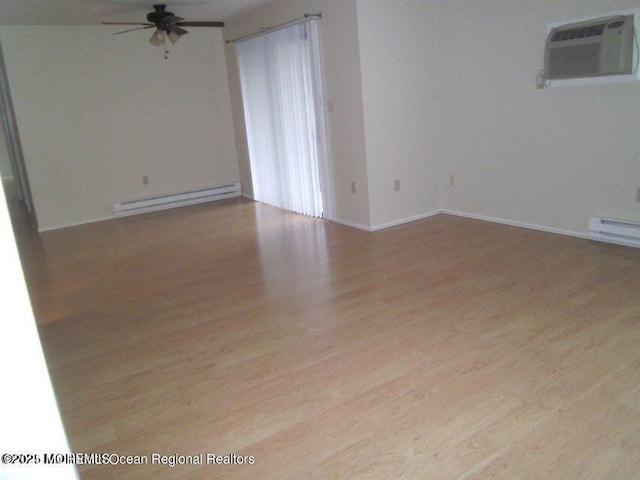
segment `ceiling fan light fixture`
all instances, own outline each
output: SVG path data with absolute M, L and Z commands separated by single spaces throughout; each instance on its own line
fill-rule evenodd
M 180 35 L 179 35 L 173 31 L 170 31 L 167 36 L 168 38 L 171 42 L 173 44 L 178 43 L 176 42 L 180 39 Z
M 149 41 L 152 45 L 156 46 L 160 46 L 164 44 L 165 42 L 165 33 L 163 30 L 157 29 L 151 37 Z

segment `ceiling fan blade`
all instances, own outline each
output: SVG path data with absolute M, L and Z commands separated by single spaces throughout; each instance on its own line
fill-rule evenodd
M 173 25 L 188 27 L 224 27 L 225 23 L 218 21 L 179 21 Z
M 161 19 L 161 22 L 168 25 L 174 24 L 183 20 L 184 20 L 184 18 L 176 16 L 172 14 L 166 16 Z
M 173 25 L 172 27 L 171 25 L 170 31 L 176 34 L 181 36 L 186 34 L 189 32 L 179 26 L 175 25 Z
M 147 25 L 149 26 L 142 26 L 135 28 L 129 29 L 122 31 L 113 33 L 113 35 L 117 35 L 134 31 L 145 29 L 153 28 L 156 26 L 152 25 Z
M 147 22 L 101 22 L 101 24 L 106 25 L 153 25 Z

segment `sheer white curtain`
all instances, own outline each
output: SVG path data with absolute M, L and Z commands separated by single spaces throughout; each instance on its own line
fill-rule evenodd
M 235 47 L 238 59 L 254 195 L 255 200 L 304 214 L 321 217 L 323 213 L 323 204 L 320 186 L 319 157 L 324 151 L 319 127 L 323 127 L 319 97 L 321 93 L 317 20 L 309 19 L 300 23 L 238 42 Z

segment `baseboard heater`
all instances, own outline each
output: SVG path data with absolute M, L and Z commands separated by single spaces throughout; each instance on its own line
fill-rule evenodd
M 629 245 L 640 246 L 640 222 L 604 218 L 593 216 L 589 218 L 589 230 L 592 235 L 607 240 L 616 241 L 616 243 L 621 243 Z
M 234 184 L 188 192 L 158 196 L 149 198 L 113 203 L 114 214 L 119 216 L 136 214 L 184 206 L 241 196 L 241 183 L 234 183 Z

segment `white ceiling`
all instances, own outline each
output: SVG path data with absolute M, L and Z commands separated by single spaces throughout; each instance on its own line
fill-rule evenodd
M 0 24 L 7 25 L 89 25 L 98 24 L 104 21 L 119 22 L 146 22 L 146 14 L 153 10 L 152 5 L 162 1 L 146 0 L 0 0 Z M 167 0 L 167 9 L 186 20 L 217 21 L 226 21 L 261 4 L 267 3 L 272 0 Z

